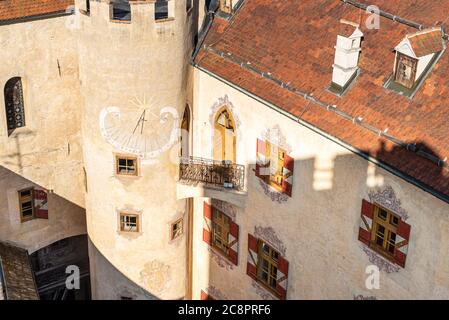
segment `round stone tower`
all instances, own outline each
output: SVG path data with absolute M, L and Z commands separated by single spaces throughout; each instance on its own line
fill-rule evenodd
M 178 170 L 176 159 L 179 154 L 178 134 L 187 100 L 189 60 L 192 52 L 195 26 L 195 8 L 190 8 L 189 0 L 170 0 L 158 3 L 154 0 L 124 1 L 98 0 L 94 1 L 76 0 L 76 26 L 79 31 L 78 44 L 79 49 L 81 90 L 83 101 L 82 129 L 86 178 L 86 203 L 88 234 L 90 239 L 89 253 L 91 268 L 92 295 L 94 299 L 144 299 L 148 298 L 181 299 L 187 296 L 187 216 L 185 200 L 176 200 L 176 177 Z

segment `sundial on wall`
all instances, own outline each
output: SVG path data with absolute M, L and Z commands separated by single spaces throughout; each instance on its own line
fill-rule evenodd
M 172 107 L 161 107 L 159 103 L 152 101 L 148 103 L 144 97 L 143 102 L 137 98 L 131 99 L 126 107 L 119 107 L 113 106 L 102 109 L 100 113 L 100 128 L 103 138 L 119 152 L 135 155 L 145 160 L 151 160 L 156 158 L 171 148 L 177 142 L 179 130 L 179 116 L 177 110 Z

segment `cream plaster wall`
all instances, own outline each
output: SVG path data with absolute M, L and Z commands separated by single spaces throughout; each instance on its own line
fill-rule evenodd
M 0 165 L 5 167 L 80 206 L 84 206 L 84 188 L 80 128 L 80 107 L 77 45 L 73 29 L 69 27 L 71 17 L 61 17 L 0 26 L 0 44 L 2 49 L 0 53 L 0 85 L 1 89 L 0 108 Z M 5 83 L 11 78 L 17 76 L 22 77 L 24 96 L 26 127 L 18 129 L 8 138 L 3 92 Z
M 124 153 L 115 149 L 102 138 L 100 130 L 99 116 L 102 109 L 111 106 L 117 106 L 126 111 L 132 121 L 138 121 L 140 114 L 137 109 L 133 112 L 133 101 L 145 100 L 151 104 L 153 112 L 158 113 L 161 107 L 172 106 L 181 117 L 187 100 L 188 63 L 192 48 L 193 31 L 192 14 L 186 14 L 186 1 L 172 0 L 175 8 L 174 19 L 162 22 L 154 22 L 154 5 L 151 1 L 131 4 L 132 16 L 130 23 L 116 23 L 109 20 L 109 5 L 104 1 L 91 2 L 91 15 L 87 16 L 78 13 L 79 23 L 80 76 L 83 101 L 83 119 L 82 124 L 84 148 L 84 158 L 88 179 L 88 190 L 86 201 L 88 232 L 92 243 L 105 259 L 97 258 L 99 254 L 91 252 L 91 265 L 93 277 L 93 299 L 112 298 L 114 288 L 123 288 L 127 281 L 131 291 L 136 284 L 156 298 L 181 299 L 186 295 L 186 235 L 172 242 L 169 237 L 170 223 L 186 214 L 186 200 L 176 200 L 176 178 L 179 166 L 171 159 L 179 153 L 177 145 L 149 163 L 142 161 L 139 177 L 118 177 L 114 175 L 114 152 Z M 123 209 L 132 210 L 141 213 L 141 230 L 140 234 L 128 235 L 118 232 L 118 212 Z M 153 127 L 159 119 L 152 118 L 144 126 Z M 155 133 L 154 139 L 160 138 L 159 133 Z M 110 269 L 111 263 L 116 270 Z
M 252 281 L 246 274 L 247 252 L 247 233 L 254 233 L 255 226 L 272 227 L 286 248 L 286 257 L 290 264 L 289 274 L 288 299 L 351 299 L 360 295 L 367 297 L 374 296 L 380 299 L 410 299 L 449 298 L 449 241 L 449 204 L 443 202 L 422 190 L 377 167 L 333 142 L 258 102 L 201 71 L 195 70 L 194 135 L 198 142 L 194 146 L 194 156 L 212 157 L 210 114 L 217 101 L 227 95 L 232 106 L 232 114 L 239 122 L 237 142 L 237 162 L 246 166 L 247 201 L 245 208 L 237 208 L 236 220 L 240 227 L 239 264 L 234 269 L 219 267 L 216 259 L 211 258 L 206 244 L 202 241 L 203 215 L 203 198 L 195 198 L 194 263 L 194 298 L 199 298 L 200 291 L 212 286 L 212 291 L 218 289 L 223 297 L 234 299 L 261 299 L 262 297 L 252 285 Z M 410 215 L 407 221 L 412 227 L 406 266 L 394 274 L 381 271 L 380 290 L 368 290 L 365 286 L 365 269 L 371 262 L 357 239 L 360 220 L 361 201 L 368 198 L 368 191 L 391 186 L 402 203 L 402 208 Z M 278 125 L 291 150 L 290 155 L 295 158 L 293 197 L 282 203 L 273 202 L 265 193 L 253 171 L 256 158 L 256 139 L 262 136 L 263 132 Z
M 73 29 L 69 28 L 70 16 L 0 26 L 0 60 L 4 63 L 0 64 L 0 195 L 0 240 L 11 242 L 32 252 L 64 238 L 86 233 L 86 227 L 84 205 L 84 181 L 82 159 L 80 127 L 80 110 L 77 48 Z M 4 96 L 4 86 L 9 79 L 17 76 L 22 78 L 24 98 L 26 127 L 17 129 L 8 137 Z M 21 223 L 17 190 L 38 185 L 49 190 L 49 220 L 37 219 Z

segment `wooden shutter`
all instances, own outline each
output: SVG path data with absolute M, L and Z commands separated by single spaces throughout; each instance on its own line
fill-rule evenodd
M 39 189 L 34 189 L 33 191 L 33 195 L 35 210 L 35 217 L 38 218 L 44 219 L 48 219 L 48 198 L 47 193 L 45 190 Z
M 231 221 L 230 224 L 229 245 L 229 251 L 228 256 L 229 254 L 229 259 L 234 265 L 238 265 L 238 251 L 239 231 L 239 226 L 233 221 Z
M 256 176 L 260 178 L 265 179 L 270 174 L 269 165 L 269 159 L 267 159 L 267 146 L 266 142 L 261 140 L 257 139 L 257 148 L 256 169 Z
M 210 299 L 208 294 L 202 290 L 201 291 L 201 300 L 208 300 Z
M 398 223 L 396 241 L 395 245 L 394 258 L 395 262 L 399 265 L 404 268 L 405 266 L 406 258 L 408 251 L 408 246 L 410 234 L 411 226 L 400 219 Z
M 361 214 L 361 219 L 358 238 L 359 240 L 360 241 L 369 246 L 371 235 L 372 222 L 374 213 L 374 205 L 367 201 L 368 200 L 363 199 L 362 201 Z
M 204 222 L 203 227 L 203 241 L 210 245 L 211 243 L 212 220 L 212 213 L 211 206 L 206 202 L 204 202 L 203 211 Z
M 250 234 L 248 234 L 248 248 L 247 269 L 247 275 L 248 275 L 255 280 L 257 279 L 257 272 L 258 250 L 258 239 Z
M 292 195 L 293 174 L 294 166 L 294 159 L 291 157 L 285 154 L 284 158 L 284 162 L 282 174 L 283 174 L 282 191 L 282 192 L 291 197 Z
M 278 265 L 277 278 L 276 290 L 280 299 L 285 301 L 287 292 L 288 276 L 289 262 L 282 257 L 279 257 Z

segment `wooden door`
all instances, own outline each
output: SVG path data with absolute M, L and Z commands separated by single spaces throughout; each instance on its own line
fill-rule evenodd
M 414 84 L 417 70 L 417 60 L 402 54 L 398 54 L 397 66 L 396 70 L 395 81 L 400 84 L 408 88 L 412 88 Z

